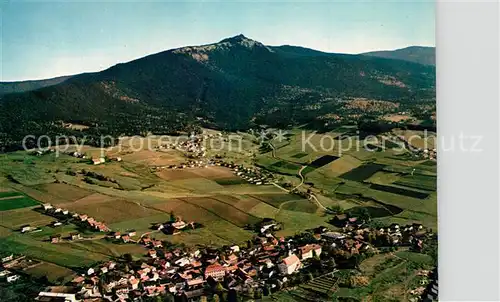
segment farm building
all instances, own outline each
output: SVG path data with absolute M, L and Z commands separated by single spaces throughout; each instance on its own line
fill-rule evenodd
M 51 239 L 51 243 L 58 243 L 60 241 L 61 237 L 60 235 L 53 235 L 55 236 L 51 236 L 50 241 Z
M 3 263 L 13 260 L 13 254 L 10 255 L 5 257 L 4 257 L 1 259 L 2 263 Z
M 299 259 L 296 255 L 293 254 L 283 259 L 282 263 L 279 264 L 278 267 L 281 273 L 284 274 L 291 274 L 298 270 L 299 269 L 301 265 L 301 261 Z
M 21 233 L 24 233 L 32 230 L 34 228 L 29 225 L 25 225 L 21 227 Z
M 94 165 L 98 165 L 104 163 L 105 163 L 105 158 L 101 157 L 102 158 L 92 158 L 92 161 Z
M 318 244 L 307 244 L 307 245 L 300 247 L 299 248 L 302 261 L 303 260 L 307 259 L 312 258 L 314 254 L 319 257 L 322 251 L 322 249 L 320 245 Z
M 207 266 L 205 270 L 205 278 L 211 277 L 215 279 L 218 279 L 224 277 L 226 273 L 226 268 L 221 265 L 218 263 L 214 263 L 214 264 Z

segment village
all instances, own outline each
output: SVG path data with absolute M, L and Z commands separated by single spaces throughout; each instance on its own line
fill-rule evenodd
M 401 226 L 395 224 L 382 228 L 371 228 L 358 218 L 341 215 L 334 216 L 331 223 L 337 226 L 336 231 L 324 226 L 290 237 L 276 237 L 275 232 L 281 228 L 280 224 L 271 219 L 265 219 L 255 226 L 256 236 L 244 246 L 238 245 L 226 246 L 219 249 L 208 247 L 187 248 L 173 245 L 165 241 L 157 240 L 150 234 L 137 235 L 133 230 L 124 234 L 112 232 L 103 225 L 84 215 L 71 214 L 64 210 L 45 205 L 42 210 L 51 215 L 66 215 L 100 232 L 107 232 L 108 239 L 121 241 L 128 244 L 138 244 L 146 248 L 145 258 L 134 261 L 130 255 L 87 268 L 78 276 L 64 286 L 49 287 L 46 291 L 39 292 L 38 301 L 56 301 L 51 298 L 62 297 L 67 301 L 135 301 L 142 297 L 171 297 L 172 301 L 202 301 L 215 296 L 225 297 L 224 301 L 239 301 L 237 297 L 252 299 L 261 297 L 312 280 L 317 276 L 328 274 L 334 276 L 338 269 L 356 267 L 360 261 L 375 254 L 388 252 L 397 248 L 404 248 L 417 252 L 421 251 L 424 243 L 432 234 L 420 224 Z M 15 273 L 17 264 L 25 257 L 16 258 L 12 256 L 2 259 L 3 268 L 0 274 L 8 282 L 15 282 L 20 276 Z M 173 217 L 172 221 L 155 226 L 156 230 L 170 233 L 194 226 L 194 222 L 188 223 Z M 415 290 L 415 294 L 422 294 L 426 290 L 422 287 Z
M 325 283 L 329 294 L 334 293 L 341 278 L 337 274 L 345 269 L 356 269 L 363 260 L 379 254 L 390 253 L 399 250 L 421 253 L 427 241 L 435 235 L 421 224 L 400 225 L 395 223 L 385 226 L 371 224 L 369 218 L 327 211 L 331 216 L 330 225 L 318 227 L 290 237 L 275 235 L 284 226 L 274 219 L 264 218 L 259 224 L 247 226 L 256 235 L 245 244 L 229 245 L 218 248 L 201 245 L 190 247 L 155 238 L 155 234 L 178 235 L 204 226 L 194 221 L 185 221 L 171 212 L 169 221 L 152 224 L 150 232 L 139 234 L 133 229 L 120 232 L 112 230 L 107 224 L 84 213 L 73 212 L 56 205 L 45 203 L 35 211 L 56 219 L 49 227 L 71 224 L 77 226 L 78 231 L 67 234 L 53 234 L 48 239 L 53 245 L 72 241 L 105 239 L 114 244 L 130 244 L 143 246 L 145 252 L 142 258 L 133 258 L 129 253 L 89 267 L 82 268 L 71 282 L 48 287 L 38 295 L 37 301 L 114 301 L 143 301 L 156 298 L 166 301 L 236 301 L 258 299 L 311 282 Z M 218 154 L 209 157 L 203 143 L 209 138 L 221 138 L 222 134 L 198 135 L 180 143 L 163 144 L 157 147 L 156 151 L 175 150 L 181 151 L 188 160 L 182 163 L 150 167 L 150 173 L 166 170 L 200 169 L 216 166 L 228 168 L 235 176 L 252 185 L 274 185 L 292 194 L 309 199 L 314 198 L 314 193 L 295 189 L 287 190 L 279 185 L 273 173 L 256 166 L 246 166 L 228 161 Z M 16 282 L 22 275 L 22 268 L 31 260 L 21 255 L 4 257 L 0 279 L 10 283 Z M 410 291 L 410 302 L 437 298 L 437 279 L 430 280 L 436 273 L 424 271 L 418 273 L 429 279 Z M 122 157 L 91 157 L 81 152 L 69 152 L 70 156 L 83 159 L 93 165 L 103 165 L 110 161 L 122 162 Z M 84 182 L 92 183 L 92 179 L 116 181 L 96 172 L 82 170 L 73 174 L 82 174 Z M 22 234 L 41 232 L 40 228 L 27 224 L 18 229 Z M 312 301 L 321 301 L 330 297 L 311 288 Z

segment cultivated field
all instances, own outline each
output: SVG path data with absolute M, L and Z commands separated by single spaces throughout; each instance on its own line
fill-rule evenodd
M 54 275 L 65 277 L 69 270 L 129 253 L 139 258 L 146 251 L 136 244 L 115 244 L 103 239 L 104 234 L 83 230 L 70 223 L 55 228 L 48 225 L 57 220 L 33 209 L 41 203 L 49 203 L 70 211 L 88 215 L 107 224 L 112 230 L 123 232 L 133 229 L 137 231 L 137 236 L 151 232 L 152 236 L 162 240 L 189 245 L 204 244 L 216 246 L 245 242 L 256 234 L 244 227 L 265 218 L 275 219 L 284 225 L 278 236 L 287 236 L 326 224 L 332 217 L 322 208 L 340 206 L 343 210 L 366 208 L 376 221 L 404 223 L 419 222 L 433 229 L 437 228 L 436 166 L 433 162 L 408 160 L 393 151 L 371 152 L 363 150 L 329 151 L 302 149 L 301 130 L 291 130 L 286 141 L 275 143 L 275 151 L 261 153 L 254 139 L 243 133 L 243 151 L 227 147 L 219 151 L 207 150 L 208 155 L 220 154 L 225 160 L 250 166 L 254 164 L 273 173 L 275 177 L 274 184 L 256 186 L 245 181 L 228 168 L 216 166 L 153 171 L 153 167 L 184 163 L 188 160 L 180 150 L 131 150 L 140 146 L 139 140 L 128 138 L 129 147 L 111 148 L 105 154 L 111 158 L 119 156 L 123 159 L 93 166 L 87 161 L 63 154 L 58 157 L 53 153 L 37 156 L 22 152 L 14 152 L 0 156 L 0 250 L 26 254 L 49 263 L 32 269 L 30 273 L 36 275 L 60 270 Z M 186 221 L 200 223 L 203 227 L 193 230 L 187 230 L 178 235 L 167 235 L 152 229 L 153 225 L 168 221 L 172 213 Z M 340 128 L 336 131 L 325 134 L 314 134 L 310 141 L 318 147 L 324 135 L 329 135 L 339 147 L 345 147 L 347 139 L 338 139 L 341 134 L 354 131 L 350 128 Z M 73 232 L 80 232 L 86 240 L 53 244 L 48 241 L 53 234 L 66 236 Z M 285 182 L 302 192 L 309 190 L 315 195 L 316 201 L 288 193 L 283 186 Z M 86 181 L 82 170 L 100 175 L 108 180 Z M 27 224 L 39 228 L 39 232 L 24 234 L 19 233 L 20 227 Z M 82 151 L 91 156 L 100 156 L 100 149 L 84 146 Z M 324 145 L 330 141 L 323 138 Z M 306 132 L 307 138 L 313 132 Z M 153 140 L 153 145 L 160 142 Z
M 0 192 L 0 211 L 5 211 L 14 209 L 34 206 L 38 204 L 35 200 L 21 193 L 13 191 L 9 191 L 5 192 Z

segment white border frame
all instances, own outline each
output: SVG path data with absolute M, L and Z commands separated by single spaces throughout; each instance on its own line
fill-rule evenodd
M 441 140 L 439 144 L 438 177 L 439 251 L 439 292 L 441 301 L 500 301 L 500 283 L 499 270 L 500 266 L 499 195 L 499 159 L 500 141 L 498 116 L 500 107 L 498 102 L 500 93 L 499 86 L 499 3 L 495 1 L 438 1 L 436 13 L 437 17 L 436 27 L 437 31 L 437 76 L 438 136 L 447 141 L 462 134 L 482 137 L 478 147 L 480 151 L 474 152 L 459 150 L 445 151 Z

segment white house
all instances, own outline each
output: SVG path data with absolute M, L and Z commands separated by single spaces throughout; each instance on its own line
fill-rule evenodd
M 95 273 L 93 272 L 95 272 L 93 268 L 89 268 L 87 272 L 87 275 L 91 275 Z
M 313 257 L 314 253 L 319 257 L 322 251 L 321 246 L 317 244 L 307 244 L 307 245 L 300 247 L 299 248 L 299 249 L 301 253 L 301 259 L 303 260 L 308 259 Z
M 5 257 L 4 257 L 1 259 L 2 263 L 7 262 L 13 260 L 13 254 L 10 255 Z
M 138 289 L 138 287 L 140 280 L 135 278 L 129 280 L 131 287 L 132 290 L 134 290 Z
M 156 250 L 150 250 L 149 253 L 150 257 L 154 259 L 158 257 L 157 256 Z
M 301 262 L 297 256 L 293 254 L 283 259 L 282 263 L 278 264 L 278 268 L 282 274 L 291 274 L 297 271 L 301 266 Z
M 60 293 L 50 292 L 40 292 L 37 298 L 34 299 L 37 301 L 45 301 L 49 300 L 69 302 L 76 302 L 78 301 L 75 294 Z
M 177 229 L 181 229 L 185 227 L 186 225 L 187 224 L 183 221 L 180 221 L 172 223 L 172 226 Z
M 10 274 L 11 272 L 8 270 L 3 270 L 1 271 L 0 272 L 0 277 L 4 277 Z
M 101 157 L 102 158 L 93 158 L 92 161 L 94 165 L 98 165 L 103 163 L 105 162 L 105 158 Z
M 275 223 L 270 223 L 272 224 L 269 224 L 262 226 L 260 232 L 263 233 L 265 232 L 270 228 L 276 225 Z
M 196 250 L 191 253 L 190 254 L 191 257 L 196 257 L 200 256 L 201 253 L 199 249 Z
M 109 270 L 113 270 L 115 268 L 116 264 L 115 262 L 111 261 L 108 263 L 108 268 Z
M 23 233 L 27 232 L 33 229 L 32 228 L 31 226 L 23 226 L 21 230 L 22 234 Z
M 269 259 L 268 258 L 265 262 L 267 268 L 272 268 L 274 265 L 273 261 L 272 261 Z
M 20 277 L 19 275 L 12 275 L 7 277 L 7 282 L 11 283 L 16 281 L 21 278 Z
M 176 261 L 175 262 L 176 265 L 182 267 L 186 265 L 190 264 L 191 261 L 187 258 L 186 257 L 179 259 Z

